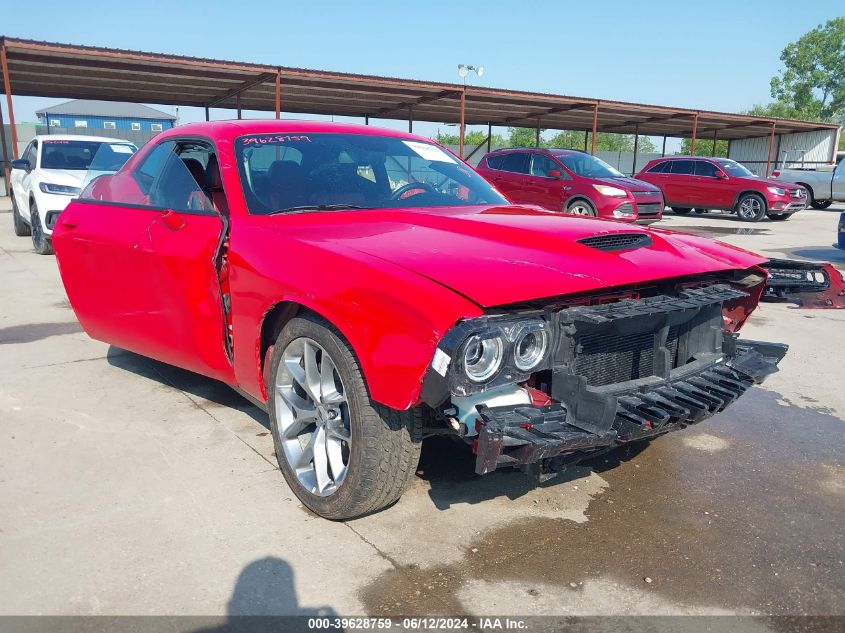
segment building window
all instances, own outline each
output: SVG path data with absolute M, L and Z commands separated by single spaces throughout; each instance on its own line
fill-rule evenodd
M 77 120 L 75 121 L 74 122 L 74 127 L 79 128 L 87 128 L 89 123 L 85 120 Z
M 159 132 L 163 131 L 163 127 L 162 124 L 158 123 L 152 123 L 151 126 L 151 131 L 158 132 Z
M 112 121 L 104 121 L 104 128 L 107 129 L 116 129 L 116 122 Z
M 60 120 L 56 119 L 51 119 L 49 122 L 49 126 L 52 127 L 60 127 Z
M 141 123 L 137 122 L 132 122 L 131 125 L 131 130 L 134 131 L 140 131 L 141 129 Z

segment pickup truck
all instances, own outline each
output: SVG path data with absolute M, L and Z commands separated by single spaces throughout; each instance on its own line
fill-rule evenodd
M 835 167 L 823 167 L 815 170 L 793 169 L 780 169 L 773 171 L 771 178 L 798 184 L 806 188 L 809 194 L 810 205 L 816 209 L 827 209 L 834 201 L 845 201 L 845 157 L 842 157 Z

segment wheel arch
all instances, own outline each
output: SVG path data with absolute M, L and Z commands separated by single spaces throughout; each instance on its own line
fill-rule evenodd
M 767 213 L 769 210 L 769 204 L 768 200 L 764 194 L 760 191 L 756 189 L 745 189 L 738 192 L 735 197 L 733 204 L 732 209 L 735 210 L 739 202 L 742 197 L 749 194 L 753 194 L 757 196 L 762 199 Z
M 593 209 L 597 211 L 597 207 L 595 203 L 585 194 L 580 193 L 576 193 L 571 196 L 564 201 L 563 206 L 565 210 L 574 202 L 578 200 L 582 200 L 588 203 Z

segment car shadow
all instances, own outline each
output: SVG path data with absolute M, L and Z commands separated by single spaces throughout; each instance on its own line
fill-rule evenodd
M 294 571 L 287 562 L 273 555 L 250 562 L 240 573 L 227 605 L 226 620 L 220 625 L 195 629 L 194 633 L 252 633 L 276 631 L 310 631 L 314 629 L 313 622 L 309 628 L 309 620 L 318 617 L 333 620 L 338 614 L 329 606 L 321 606 L 314 608 L 304 608 L 299 605 L 294 584 Z
M 481 476 L 474 473 L 475 458 L 469 447 L 443 437 L 434 437 L 424 440 L 417 476 L 429 484 L 429 497 L 438 510 L 447 510 L 454 504 L 473 504 L 482 503 L 498 497 L 506 497 L 513 501 L 538 488 L 549 488 L 587 477 L 592 472 L 603 472 L 635 457 L 649 445 L 645 442 L 637 442 L 581 462 L 538 484 L 535 479 L 513 468 L 506 468 Z
M 238 410 L 248 415 L 255 421 L 269 430 L 269 421 L 266 413 L 224 383 L 114 346 L 110 346 L 107 353 L 107 362 L 111 365 L 183 392 L 206 401 L 213 406 Z M 199 405 L 206 406 L 204 402 Z
M 81 325 L 76 321 L 70 322 L 36 323 L 30 323 L 0 328 L 0 345 L 30 343 L 45 339 L 50 337 L 78 333 L 83 331 Z
M 785 250 L 784 252 L 791 257 L 819 262 L 845 263 L 845 251 L 832 246 L 826 247 L 820 246 L 818 247 L 804 247 L 796 249 Z

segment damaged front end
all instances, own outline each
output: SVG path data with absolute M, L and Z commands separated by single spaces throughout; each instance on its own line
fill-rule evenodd
M 790 302 L 805 308 L 840 309 L 845 308 L 845 280 L 840 272 L 830 263 L 807 262 L 782 259 L 771 259 L 762 266 L 770 274 L 762 300 Z
M 504 466 L 516 466 L 533 473 L 558 470 L 589 456 L 634 440 L 646 439 L 694 424 L 723 410 L 750 387 L 775 371 L 787 350 L 787 345 L 739 340 L 736 332 L 756 305 L 763 288 L 763 276 L 756 269 L 725 278 L 636 291 L 620 297 L 602 297 L 515 314 L 493 315 L 460 323 L 441 342 L 423 384 L 423 398 L 466 440 L 472 442 L 476 455 L 476 472 L 483 474 Z

